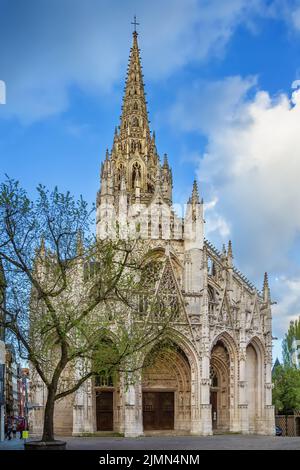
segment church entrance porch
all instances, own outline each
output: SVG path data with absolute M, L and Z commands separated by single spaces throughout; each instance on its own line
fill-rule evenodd
M 228 372 L 230 368 L 230 358 L 229 353 L 225 345 L 222 341 L 218 341 L 213 348 L 211 354 L 210 377 L 211 384 L 210 391 L 211 416 L 212 422 L 212 430 L 215 432 L 219 432 L 228 431 L 230 428 L 229 395 L 229 376 Z
M 191 431 L 191 368 L 187 357 L 181 348 L 174 344 L 167 344 L 165 345 L 160 345 L 159 350 L 151 350 L 145 360 L 148 366 L 143 369 L 142 376 L 142 397 L 143 429 L 146 431 Z
M 156 391 L 154 392 L 143 392 L 143 427 L 145 431 L 152 430 L 174 430 L 174 392 L 165 392 L 167 391 L 160 392 Z

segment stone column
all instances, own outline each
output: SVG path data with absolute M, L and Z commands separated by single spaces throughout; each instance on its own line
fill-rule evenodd
M 37 374 L 33 370 L 32 374 L 30 386 L 30 400 L 33 404 L 33 408 L 29 411 L 29 427 L 30 435 L 35 437 L 37 436 L 41 436 L 43 431 L 44 413 L 45 406 L 47 394 L 47 390 L 46 387 Z
M 210 359 L 209 348 L 207 344 L 202 350 L 201 370 L 200 387 L 200 401 L 201 423 L 201 435 L 212 435 L 212 420 L 210 398 Z
M 238 399 L 239 419 L 240 431 L 244 434 L 249 434 L 248 406 L 247 399 L 247 392 L 246 369 L 246 352 L 244 348 L 240 353 L 239 368 L 239 380 L 238 385 L 239 401 Z
M 73 410 L 73 428 L 72 435 L 79 435 L 83 433 L 93 433 L 95 430 L 94 421 L 95 423 L 95 415 L 93 407 L 93 383 L 91 378 L 83 383 L 81 387 L 76 391 L 74 395 Z M 82 360 L 78 359 L 76 363 L 75 374 L 75 380 L 79 380 L 81 376 L 80 371 L 89 370 L 89 363 Z
M 265 417 L 264 434 L 269 435 L 275 435 L 275 412 L 274 407 L 272 404 L 272 351 L 271 334 L 268 335 L 271 336 L 267 340 L 265 370 L 265 382 L 264 386 L 265 390 L 264 389 L 265 394 L 264 413 Z
M 200 404 L 201 400 L 200 391 L 200 386 L 199 375 L 200 377 L 199 365 L 192 364 L 191 367 L 191 434 L 196 435 L 202 435 L 201 413 Z
M 141 377 L 140 374 L 136 383 L 126 385 L 123 379 L 120 387 L 123 387 L 124 401 L 124 437 L 137 437 L 143 435 L 143 426 L 142 403 L 142 388 Z
M 201 411 L 201 415 L 202 435 L 213 435 L 212 428 L 212 414 L 210 400 L 210 379 L 202 378 L 201 381 L 201 403 L 200 407 Z
M 265 336 L 265 353 L 264 364 L 265 368 L 264 393 L 264 409 L 264 433 L 268 435 L 275 435 L 275 413 L 274 408 L 272 405 L 272 316 L 271 305 L 272 305 L 267 273 L 265 273 L 263 289 L 263 295 L 266 309 L 265 314 L 264 334 Z
M 83 415 L 84 415 L 83 409 L 83 405 L 74 404 L 73 407 L 73 429 L 72 434 L 73 436 L 77 436 L 81 435 L 84 431 L 84 419 Z
M 243 291 L 242 292 L 240 301 L 239 320 L 240 331 L 239 344 L 239 372 L 238 393 L 239 397 L 238 401 L 239 419 L 239 423 L 240 431 L 244 434 L 249 434 L 249 418 L 248 407 L 247 388 L 246 365 L 247 356 L 246 351 L 246 335 L 245 331 L 246 325 L 246 314 L 245 295 Z
M 73 431 L 72 433 L 74 436 L 83 434 L 84 433 L 92 433 L 95 431 L 94 426 L 94 418 L 92 398 L 92 382 L 89 378 L 75 393 L 73 409 Z
M 202 431 L 202 435 L 212 435 L 212 422 L 210 398 L 210 345 L 209 322 L 208 302 L 207 261 L 207 256 L 206 247 L 204 246 L 203 250 L 202 269 L 203 283 L 202 306 L 202 310 L 201 315 L 202 321 L 201 342 L 202 342 L 201 361 L 200 396 L 201 423 Z

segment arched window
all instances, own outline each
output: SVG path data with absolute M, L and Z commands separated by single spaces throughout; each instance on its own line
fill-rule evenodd
M 102 372 L 103 373 L 96 374 L 95 377 L 95 387 L 113 387 L 114 385 L 114 383 L 112 375 L 108 375 Z
M 115 345 L 111 340 L 111 339 L 99 333 L 99 342 L 95 345 L 95 349 L 93 353 L 92 366 L 92 371 L 94 375 L 94 387 L 110 387 L 114 386 L 115 381 L 117 377 L 117 370 L 111 366 L 117 361 L 119 356 L 118 350 Z
M 157 283 L 159 280 L 162 267 L 162 262 L 159 258 L 151 261 L 144 267 L 142 273 L 140 281 L 139 290 L 139 311 L 142 315 L 148 312 L 149 302 L 149 292 L 154 293 L 157 286 Z

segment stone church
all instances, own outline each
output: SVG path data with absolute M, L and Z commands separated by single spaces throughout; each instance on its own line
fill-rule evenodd
M 172 205 L 172 172 L 165 154 L 162 162 L 157 152 L 154 132 L 150 132 L 138 41 L 138 35 L 135 30 L 129 61 L 120 125 L 116 128 L 111 152 L 107 151 L 101 170 L 101 185 L 97 197 L 97 238 L 114 236 L 115 220 L 125 237 L 128 230 L 138 226 L 140 235 L 149 242 L 149 249 L 154 257 L 160 259 L 164 270 L 160 280 L 181 305 L 182 313 L 172 325 L 172 340 L 176 346 L 161 353 L 155 363 L 141 371 L 139 382 L 125 389 L 122 384 L 89 380 L 72 396 L 57 403 L 55 414 L 56 434 L 78 434 L 112 431 L 133 437 L 152 432 L 210 435 L 215 432 L 274 434 L 274 410 L 272 404 L 272 322 L 270 292 L 266 273 L 261 293 L 234 267 L 231 241 L 219 252 L 204 236 L 204 223 L 203 204 L 195 181 L 183 217 L 178 216 Z M 41 433 L 44 389 L 38 388 L 33 401 L 39 404 L 31 413 L 32 432 Z

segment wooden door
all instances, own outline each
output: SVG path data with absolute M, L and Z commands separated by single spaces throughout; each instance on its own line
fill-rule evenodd
M 217 422 L 218 416 L 217 414 L 218 410 L 217 397 L 218 399 L 217 391 L 211 391 L 210 398 L 211 405 L 212 419 L 212 428 L 215 429 L 217 428 Z
M 174 392 L 143 392 L 143 420 L 144 430 L 167 430 L 174 429 Z
M 96 407 L 97 427 L 97 431 L 113 431 L 113 391 L 102 391 L 97 393 L 96 400 Z
M 165 430 L 174 429 L 174 392 L 163 392 L 158 394 L 158 419 L 159 429 Z

